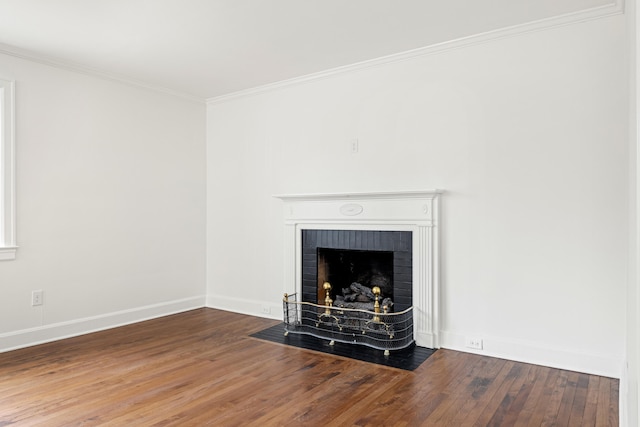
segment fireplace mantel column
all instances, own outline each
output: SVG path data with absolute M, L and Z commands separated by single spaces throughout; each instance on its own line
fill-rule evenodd
M 416 342 L 425 343 L 425 346 L 432 348 L 439 348 L 438 338 L 439 320 L 438 264 L 436 247 L 437 243 L 435 239 L 436 234 L 433 226 L 419 226 L 414 234 L 414 253 L 422 254 L 423 262 L 418 262 L 414 267 L 414 274 L 417 278 L 418 286 L 413 286 L 414 323 Z

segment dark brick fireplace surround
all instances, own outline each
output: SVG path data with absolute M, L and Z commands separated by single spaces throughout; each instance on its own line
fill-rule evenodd
M 413 276 L 412 257 L 412 233 L 408 231 L 341 230 L 328 230 L 302 229 L 302 301 L 318 303 L 318 249 L 332 249 L 354 251 L 382 251 L 392 253 L 393 263 L 392 269 L 393 295 L 394 304 L 393 311 L 397 312 L 402 311 L 412 306 L 412 280 Z

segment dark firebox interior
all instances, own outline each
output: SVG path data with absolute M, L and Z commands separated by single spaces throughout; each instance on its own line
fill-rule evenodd
M 352 250 L 321 248 L 317 248 L 318 282 L 318 304 L 325 304 L 325 291 L 323 287 L 324 282 L 328 282 L 332 285 L 331 296 L 332 300 L 336 301 L 336 295 L 342 295 L 342 289 L 347 288 L 354 282 L 370 288 L 377 286 L 381 289 L 381 298 L 393 298 L 393 279 L 394 275 L 393 264 L 393 252 L 388 251 Z

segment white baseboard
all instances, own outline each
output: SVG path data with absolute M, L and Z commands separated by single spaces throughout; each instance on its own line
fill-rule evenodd
M 436 340 L 434 334 L 428 333 L 421 333 L 417 331 L 414 333 L 415 343 L 419 346 L 434 349 L 432 348 L 436 348 Z
M 278 303 L 210 295 L 188 298 L 95 316 L 2 334 L 0 334 L 0 353 L 26 347 L 143 321 L 198 308 L 206 307 L 282 321 L 282 304 Z M 568 370 L 621 379 L 623 372 L 623 360 L 596 354 L 579 353 L 574 351 L 540 346 L 535 343 L 512 341 L 483 337 L 483 350 L 473 350 L 465 347 L 465 336 L 446 331 L 440 334 L 440 347 L 449 349 Z
M 239 298 L 227 297 L 222 297 L 217 295 L 213 296 L 209 295 L 206 302 L 206 307 L 211 308 L 259 317 L 283 321 L 283 310 L 282 303 L 269 302 Z M 264 309 L 268 309 L 268 313 L 262 310 Z
M 465 335 L 444 331 L 439 336 L 440 347 L 455 350 L 555 368 L 615 378 L 620 378 L 621 374 L 622 359 L 618 359 L 602 355 L 582 353 L 570 350 L 546 347 L 536 343 L 521 341 L 512 341 L 489 337 L 483 337 L 483 350 L 468 349 L 465 345 Z M 259 317 L 282 320 L 282 308 L 281 304 L 241 298 L 223 297 L 218 295 L 214 296 L 209 295 L 205 306 L 212 308 Z M 423 341 L 433 341 L 433 337 L 424 337 Z M 268 309 L 269 313 L 263 312 L 264 307 Z
M 8 333 L 0 334 L 0 353 L 26 347 L 108 329 L 168 315 L 204 307 L 205 301 L 205 296 L 192 297 L 115 312 L 37 327 Z
M 465 347 L 465 336 L 451 332 L 443 331 L 440 336 L 441 347 L 449 349 L 521 362 L 613 378 L 621 378 L 622 359 L 617 359 L 609 356 L 592 353 L 582 353 L 565 349 L 545 347 L 537 343 L 521 341 L 514 341 L 491 337 L 483 337 L 483 349 L 479 351 Z

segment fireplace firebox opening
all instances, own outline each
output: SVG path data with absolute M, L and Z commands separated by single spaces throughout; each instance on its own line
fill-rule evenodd
M 370 310 L 374 309 L 375 298 L 372 289 L 377 286 L 380 290 L 380 302 L 389 312 L 393 312 L 393 251 L 356 250 L 323 248 L 317 248 L 318 304 L 324 304 L 326 293 L 323 285 L 326 281 L 332 284 L 330 295 L 336 307 Z
M 391 299 L 392 303 L 387 302 L 389 312 L 399 312 L 412 307 L 413 253 L 413 236 L 411 231 L 364 230 L 333 230 L 303 229 L 302 234 L 302 301 L 324 305 L 325 298 L 324 281 L 332 284 L 331 298 L 336 306 L 339 306 L 340 297 L 344 297 L 342 290 L 349 288 L 356 283 L 367 289 L 350 292 L 346 299 L 357 299 L 362 292 L 369 294 L 375 285 L 381 289 L 381 306 L 385 298 Z M 373 308 L 373 301 L 369 302 Z

